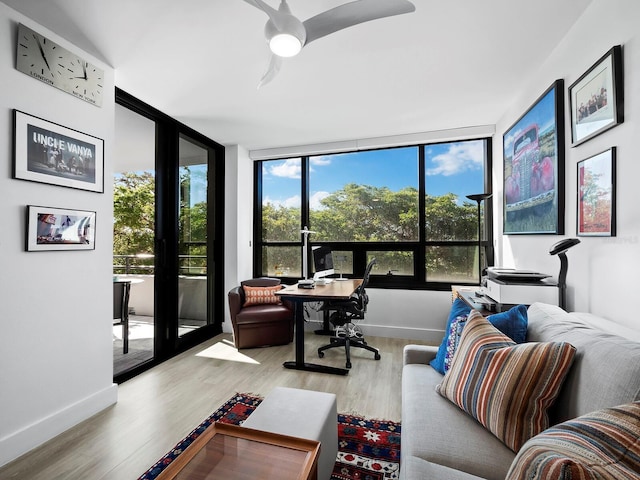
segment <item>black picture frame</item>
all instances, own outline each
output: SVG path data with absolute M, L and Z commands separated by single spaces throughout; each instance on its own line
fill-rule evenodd
M 600 153 L 579 161 L 577 165 L 577 203 L 576 230 L 578 236 L 616 236 L 616 147 L 612 147 Z
M 95 250 L 96 212 L 90 211 L 51 207 L 28 205 L 26 209 L 27 219 L 26 225 L 25 250 L 29 252 L 39 251 Z
M 575 82 L 569 88 L 569 100 L 571 119 L 571 140 L 574 147 L 624 122 L 624 94 L 622 49 L 621 45 L 616 45 L 598 60 Z
M 13 178 L 103 193 L 104 189 L 104 140 L 14 109 L 14 153 Z
M 504 182 L 503 195 L 503 234 L 564 234 L 564 211 L 565 207 L 564 188 L 565 141 L 564 92 L 564 80 L 558 79 L 547 89 L 503 135 Z

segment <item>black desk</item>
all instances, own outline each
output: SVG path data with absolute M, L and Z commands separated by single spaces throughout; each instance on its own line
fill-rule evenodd
M 285 368 L 343 375 L 348 373 L 347 369 L 333 367 L 309 363 L 304 362 L 304 312 L 303 303 L 308 302 L 339 300 L 348 300 L 362 282 L 362 278 L 353 280 L 337 281 L 324 285 L 316 285 L 316 288 L 308 289 L 298 288 L 297 285 L 289 286 L 277 292 L 276 295 L 295 304 L 295 341 L 296 357 L 295 361 L 288 361 L 283 364 Z

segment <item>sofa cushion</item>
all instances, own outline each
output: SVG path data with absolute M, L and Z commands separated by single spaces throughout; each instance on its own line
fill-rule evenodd
M 551 424 L 559 423 L 597 410 L 640 400 L 640 343 L 631 336 L 627 330 L 610 322 L 600 322 L 597 326 L 593 316 L 575 313 L 568 314 L 559 307 L 547 304 L 535 303 L 528 308 L 528 341 L 567 341 L 576 347 L 577 351 L 573 365 L 565 381 L 558 398 L 550 413 Z
M 526 342 L 528 321 L 527 308 L 525 305 L 516 305 L 507 311 L 490 315 L 486 319 L 499 330 L 510 338 L 516 343 L 521 343 Z
M 419 479 L 442 480 L 484 480 L 483 478 L 444 466 L 427 461 L 420 458 L 411 456 L 407 457 L 403 456 L 402 465 L 399 478 L 401 480 L 414 480 Z
M 518 344 L 502 333 L 478 312 L 473 310 L 467 321 L 451 366 L 438 389 L 440 393 L 477 420 L 516 453 L 526 441 L 550 426 L 547 411 L 555 400 L 573 360 L 575 349 L 571 344 L 564 342 L 532 343 Z
M 457 298 L 454 302 L 451 309 L 445 331 L 445 335 L 442 341 L 436 357 L 430 364 L 434 368 L 440 373 L 444 375 L 450 368 L 451 361 L 459 343 L 460 334 L 465 325 L 470 309 L 461 299 Z M 507 311 L 487 316 L 487 320 L 516 343 L 521 343 L 526 340 L 527 332 L 527 307 L 524 305 L 517 305 Z
M 445 329 L 445 333 L 435 358 L 429 363 L 433 368 L 441 374 L 445 374 L 458 342 L 459 338 L 458 328 L 460 331 L 471 309 L 462 299 L 456 298 L 452 304 Z
M 436 464 L 441 465 L 489 480 L 503 480 L 515 456 L 514 452 L 509 449 L 489 431 L 451 402 L 437 393 L 435 388 L 442 380 L 443 376 L 426 364 L 406 364 L 402 371 L 402 433 L 401 478 L 429 478 L 437 480 L 439 476 L 404 476 L 403 471 L 406 459 L 414 457 Z
M 519 452 L 507 476 L 507 480 L 527 479 L 531 480 L 551 478 L 561 480 L 570 480 L 574 479 L 593 480 L 640 479 L 640 401 L 594 412 L 563 423 L 549 429 L 528 441 Z
M 245 300 L 243 307 L 258 305 L 273 304 L 280 304 L 281 300 L 275 293 L 283 288 L 282 285 L 268 286 L 260 286 L 254 287 L 243 285 L 243 288 L 245 296 Z

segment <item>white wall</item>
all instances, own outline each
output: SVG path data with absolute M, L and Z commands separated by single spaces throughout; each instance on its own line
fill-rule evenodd
M 253 247 L 252 249 L 253 229 L 253 163 L 249 158 L 248 151 L 240 146 L 225 146 L 225 275 L 224 282 L 225 320 L 222 326 L 224 332 L 231 332 L 230 316 L 226 293 L 241 281 L 252 277 Z
M 42 33 L 70 50 L 84 54 L 67 42 L 0 3 L 0 77 L 2 81 L 0 92 L 0 161 L 2 165 L 0 179 L 0 217 L 5 230 L 0 239 L 0 318 L 2 322 L 0 357 L 0 466 L 115 402 L 118 388 L 112 383 L 112 293 L 111 276 L 112 236 L 111 221 L 112 215 L 111 148 L 114 126 L 114 71 L 86 54 L 89 60 L 105 69 L 105 94 L 103 108 L 96 107 L 29 77 L 15 69 L 17 26 L 20 22 Z M 105 194 L 12 179 L 13 109 L 17 109 L 105 140 Z M 29 204 L 97 211 L 96 251 L 43 252 L 24 252 L 25 206 Z
M 538 270 L 558 276 L 559 258 L 548 255 L 549 247 L 562 238 L 576 236 L 576 204 L 577 162 L 612 147 L 617 146 L 617 236 L 608 238 L 598 237 L 580 237 L 581 243 L 568 252 L 568 310 L 591 312 L 635 329 L 640 329 L 634 309 L 628 307 L 628 300 L 635 298 L 637 270 L 640 265 L 640 206 L 637 189 L 640 166 L 637 153 L 637 142 L 640 137 L 640 98 L 637 87 L 640 81 L 640 39 L 638 35 L 640 22 L 640 3 L 636 0 L 595 0 L 573 27 L 534 77 L 530 78 L 514 91 L 515 99 L 512 106 L 497 123 L 494 147 L 494 198 L 502 199 L 502 135 L 539 96 L 559 77 L 565 80 L 566 149 L 565 172 L 565 198 L 566 208 L 564 236 L 520 235 L 502 236 L 502 210 L 500 201 L 496 202 L 498 253 L 503 265 Z M 624 123 L 574 148 L 570 144 L 569 104 L 567 90 L 589 67 L 617 43 L 623 45 L 624 72 L 625 116 Z

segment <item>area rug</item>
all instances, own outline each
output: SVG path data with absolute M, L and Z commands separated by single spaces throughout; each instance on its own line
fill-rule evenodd
M 399 475 L 400 447 L 400 439 L 401 427 L 399 423 L 381 420 L 371 420 L 355 415 L 338 414 L 338 453 L 331 480 L 376 480 L 397 479 Z M 254 395 L 238 393 L 226 402 L 137 480 L 153 480 L 174 460 L 209 426 L 215 421 L 231 424 L 241 424 L 260 403 L 262 398 Z

